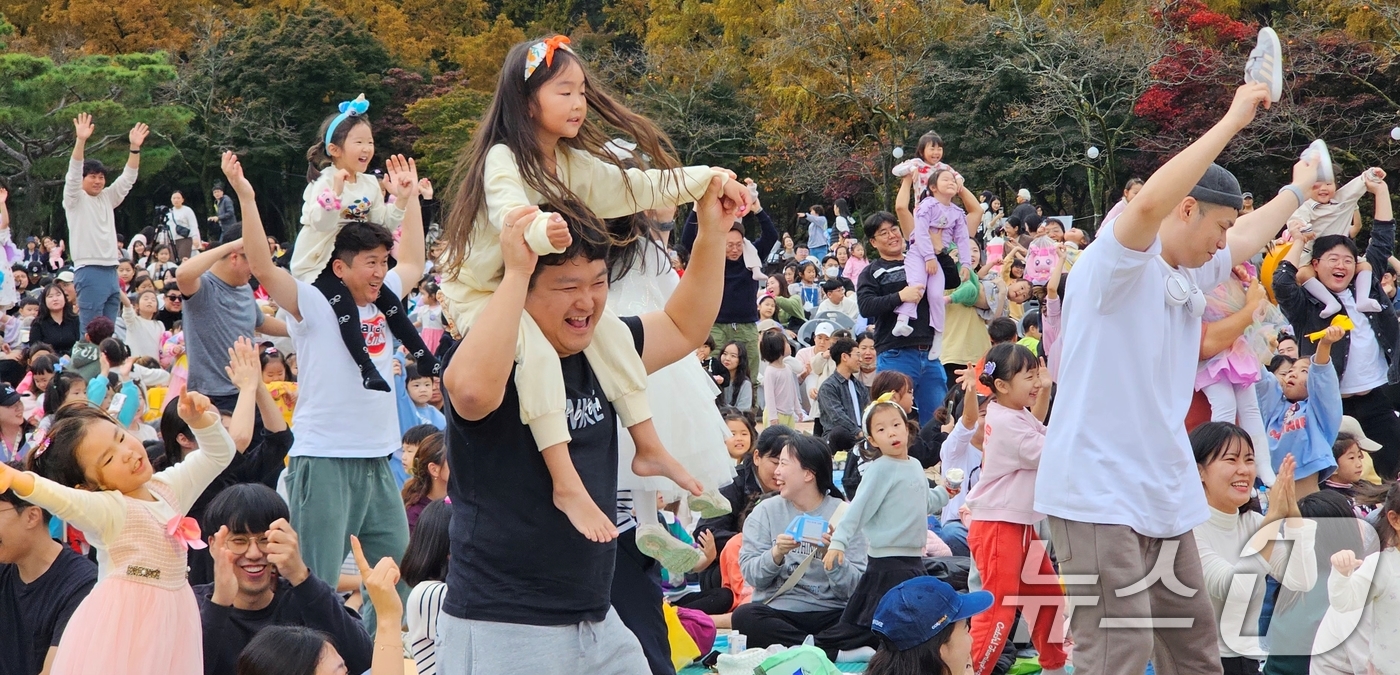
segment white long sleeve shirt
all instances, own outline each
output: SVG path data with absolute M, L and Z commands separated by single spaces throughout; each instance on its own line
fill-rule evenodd
M 65 180 L 62 202 L 69 230 L 70 254 L 76 269 L 87 265 L 116 266 L 121 252 L 117 244 L 114 209 L 122 203 L 137 179 L 138 170 L 128 166 L 124 168 L 120 176 L 95 197 L 82 190 L 83 164 L 82 160 L 71 160 Z
M 1314 549 L 1316 523 L 1305 519 L 1301 528 L 1283 527 L 1283 539 L 1291 542 L 1291 548 L 1282 541 L 1275 543 L 1268 560 L 1258 553 L 1243 555 L 1249 540 L 1263 525 L 1264 515 L 1254 512 L 1242 514 L 1223 512 L 1210 507 L 1210 519 L 1193 530 L 1201 562 L 1205 586 L 1220 626 L 1218 646 L 1222 658 L 1243 657 L 1263 659 L 1266 655 L 1256 634 L 1266 587 L 1265 576 L 1272 576 L 1289 590 L 1303 592 L 1310 590 L 1317 581 L 1316 557 Z
M 1341 612 L 1356 612 L 1368 607 L 1371 611 L 1370 662 L 1381 675 L 1400 675 L 1400 551 L 1392 547 L 1366 557 L 1361 567 L 1348 576 L 1343 576 L 1333 570 L 1328 579 L 1329 601 L 1332 609 Z
M 114 490 L 90 491 L 69 488 L 36 475 L 34 490 L 21 498 L 46 509 L 81 530 L 93 546 L 98 549 L 99 579 L 107 576 L 107 544 L 120 534 L 124 525 L 127 509 L 124 495 Z M 192 429 L 199 447 L 174 466 L 154 475 L 151 480 L 165 482 L 175 493 L 179 508 L 160 498 L 141 504 L 151 511 L 158 522 L 165 522 L 176 516 L 184 516 L 195 501 L 233 459 L 235 448 L 231 437 L 220 422 L 200 429 Z

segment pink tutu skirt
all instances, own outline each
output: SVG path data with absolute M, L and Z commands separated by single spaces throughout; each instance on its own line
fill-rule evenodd
M 54 675 L 196 675 L 203 673 L 202 634 L 201 621 L 196 599 L 187 583 L 175 591 L 115 576 L 100 581 L 76 610 L 67 625 L 57 651 L 52 671 Z
M 441 338 L 444 333 L 444 329 L 440 328 L 422 328 L 420 332 L 421 337 L 429 352 L 430 353 L 435 353 L 439 345 Z
M 1260 365 L 1258 359 L 1244 338 L 1240 337 L 1225 351 L 1200 364 L 1194 386 L 1198 391 L 1209 385 L 1223 382 L 1238 386 L 1250 386 L 1260 381 Z

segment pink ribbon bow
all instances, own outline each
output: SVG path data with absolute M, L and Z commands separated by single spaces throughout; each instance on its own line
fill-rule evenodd
M 177 540 L 185 550 L 207 548 L 207 544 L 202 540 L 200 527 L 195 518 L 175 516 L 166 525 L 166 533 Z

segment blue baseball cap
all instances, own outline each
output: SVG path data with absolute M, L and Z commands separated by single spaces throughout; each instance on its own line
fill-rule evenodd
M 995 600 L 990 592 L 980 591 L 961 595 L 947 583 L 932 576 L 922 576 L 901 583 L 885 594 L 878 604 L 871 622 L 872 630 L 890 641 L 897 650 L 904 651 L 923 644 L 956 622 L 967 619 L 990 608 Z

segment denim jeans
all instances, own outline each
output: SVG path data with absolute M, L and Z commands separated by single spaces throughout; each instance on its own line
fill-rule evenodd
M 88 323 L 97 316 L 102 315 L 115 321 L 120 313 L 120 289 L 115 265 L 111 266 L 99 265 L 85 265 L 74 271 L 74 280 L 78 302 L 79 320 L 79 331 L 85 331 Z
M 898 348 L 886 350 L 877 356 L 877 370 L 893 370 L 907 375 L 913 382 L 915 404 L 918 410 L 920 426 L 927 425 L 932 419 L 933 414 L 943 402 L 948 389 L 946 374 L 940 361 L 928 359 L 927 351 L 915 348 Z

